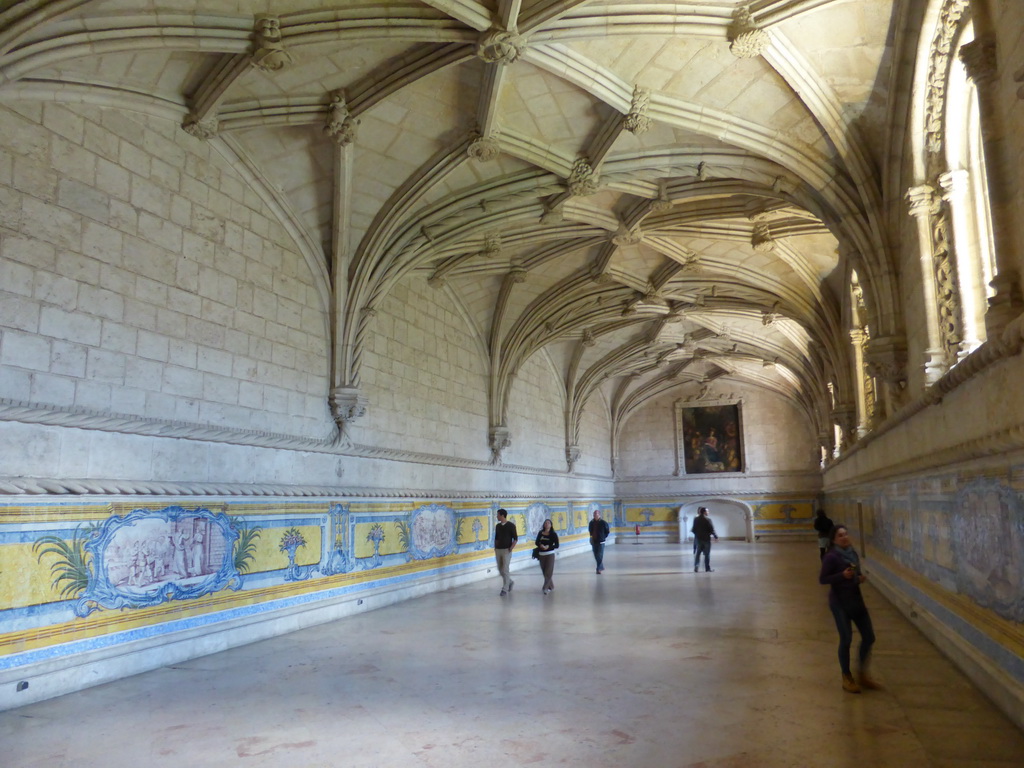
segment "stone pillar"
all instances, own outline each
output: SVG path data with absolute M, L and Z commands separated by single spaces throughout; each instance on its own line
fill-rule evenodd
M 954 253 L 972 255 L 970 259 L 959 258 L 957 272 L 962 318 L 962 335 L 957 356 L 960 361 L 981 344 L 985 317 L 985 307 L 981 299 L 985 294 L 982 282 L 979 250 L 981 243 L 974 216 L 967 215 L 969 171 L 958 169 L 940 174 L 938 181 L 943 191 L 943 199 L 947 201 L 952 221 Z
M 856 395 L 857 415 L 857 438 L 863 437 L 867 433 L 871 416 L 868 407 L 865 380 L 864 345 L 868 336 L 860 329 L 852 329 L 850 333 L 854 359 L 853 373 Z
M 930 385 L 939 379 L 946 371 L 945 355 L 940 336 L 937 306 L 937 293 L 932 244 L 932 218 L 938 215 L 940 210 L 940 199 L 936 191 L 931 185 L 924 184 L 909 189 L 906 195 L 910 211 L 917 225 L 920 254 L 920 271 L 926 317 L 927 347 L 924 367 L 926 385 Z

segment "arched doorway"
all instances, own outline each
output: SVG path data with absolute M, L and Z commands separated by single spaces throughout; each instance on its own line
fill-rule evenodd
M 729 539 L 753 542 L 753 511 L 749 505 L 741 501 L 718 497 L 688 502 L 678 508 L 680 543 L 692 539 L 690 529 L 699 507 L 707 507 L 709 516 L 720 539 Z

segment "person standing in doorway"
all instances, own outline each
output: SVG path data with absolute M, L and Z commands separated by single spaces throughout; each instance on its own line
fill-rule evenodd
M 596 573 L 601 574 L 605 569 L 603 563 L 603 559 L 605 543 L 610 531 L 608 523 L 602 519 L 599 510 L 594 510 L 593 514 L 593 518 L 590 522 L 588 527 L 592 549 L 596 563 Z
M 833 521 L 827 517 L 824 509 L 819 509 L 813 525 L 818 537 L 820 559 L 823 560 L 828 549 L 829 545 L 829 539 L 833 526 Z
M 542 528 L 538 533 L 535 542 L 537 550 L 537 556 L 544 579 L 542 593 L 547 596 L 553 589 L 553 572 L 555 557 L 555 551 L 559 546 L 559 538 L 551 519 L 545 519 Z
M 830 533 L 830 548 L 821 563 L 819 583 L 830 585 L 829 603 L 839 635 L 838 655 L 841 668 L 843 690 L 852 693 L 860 693 L 862 689 L 880 689 L 880 685 L 871 678 L 868 671 L 871 650 L 875 640 L 871 619 L 863 599 L 860 587 L 867 579 L 861 568 L 859 556 L 852 544 L 847 528 L 841 524 L 835 526 Z M 859 681 L 853 677 L 850 658 L 853 635 L 852 628 L 855 624 L 861 636 L 859 651 Z
M 508 513 L 503 507 L 497 510 L 497 520 L 494 537 L 494 548 L 498 571 L 503 581 L 500 596 L 504 597 L 514 588 L 514 582 L 510 576 L 509 570 L 512 552 L 518 540 L 517 530 L 514 522 L 508 519 Z
M 708 509 L 701 506 L 690 530 L 694 535 L 696 549 L 694 561 L 694 572 L 698 572 L 701 554 L 704 554 L 704 566 L 705 572 L 712 572 L 710 565 L 711 537 L 718 539 L 714 527 L 708 516 Z

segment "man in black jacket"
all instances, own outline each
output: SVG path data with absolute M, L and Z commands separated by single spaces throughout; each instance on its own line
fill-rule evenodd
M 704 558 L 705 572 L 712 572 L 710 565 L 711 538 L 719 539 L 708 516 L 708 509 L 701 506 L 690 530 L 694 534 L 696 545 L 696 550 L 694 564 L 694 572 L 698 572 L 701 553 L 703 552 Z
M 830 536 L 833 526 L 833 522 L 826 514 L 824 509 L 818 509 L 816 517 L 814 521 L 814 528 L 817 534 L 820 554 L 820 559 L 823 560 L 829 546 Z
M 596 563 L 596 570 L 597 574 L 601 574 L 604 570 L 603 561 L 605 542 L 610 532 L 610 528 L 607 522 L 601 519 L 600 510 L 594 510 L 593 514 L 593 518 L 589 524 L 588 528 L 590 536 L 590 541 Z
M 497 510 L 497 520 L 494 537 L 494 548 L 498 571 L 502 578 L 503 582 L 500 596 L 505 597 L 513 588 L 515 582 L 511 580 L 509 569 L 512 552 L 518 540 L 517 530 L 514 522 L 508 520 L 508 512 L 502 508 Z

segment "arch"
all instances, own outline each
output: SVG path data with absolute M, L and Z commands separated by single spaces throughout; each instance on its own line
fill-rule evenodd
M 707 507 L 709 517 L 715 525 L 716 531 L 720 539 L 741 539 L 749 544 L 754 542 L 753 526 L 754 510 L 749 504 L 743 501 L 727 497 L 711 496 L 704 498 L 688 501 L 679 506 L 677 513 L 679 524 L 679 542 L 691 542 L 690 528 L 699 507 Z

